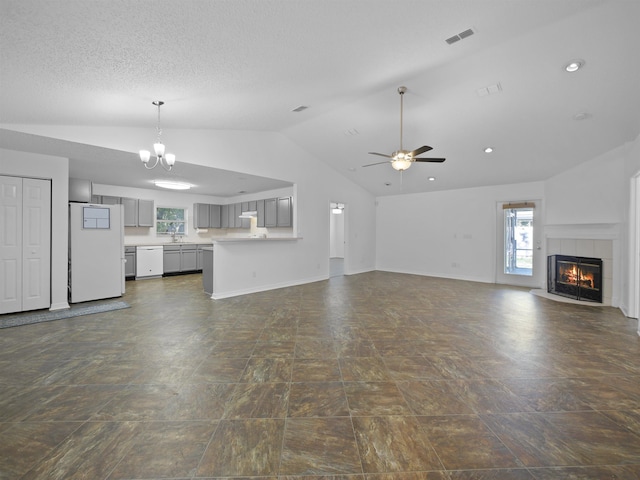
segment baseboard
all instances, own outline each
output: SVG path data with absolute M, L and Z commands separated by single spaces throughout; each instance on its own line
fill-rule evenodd
M 69 302 L 58 302 L 60 303 L 51 304 L 49 310 L 52 311 L 60 310 L 65 309 L 69 309 L 70 307 L 71 306 L 67 303 Z
M 274 284 L 263 285 L 256 287 L 220 293 L 213 293 L 211 296 L 212 299 L 216 300 L 250 294 L 273 290 L 283 288 L 296 286 L 326 280 L 330 277 L 326 276 L 319 276 L 291 282 L 285 282 Z

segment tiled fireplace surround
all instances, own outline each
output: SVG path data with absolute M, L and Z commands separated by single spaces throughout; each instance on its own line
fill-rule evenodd
M 578 224 L 576 225 L 549 225 L 544 228 L 546 243 L 546 255 L 558 254 L 584 257 L 601 258 L 603 262 L 603 305 L 610 306 L 618 306 L 618 299 L 613 297 L 614 283 L 618 281 L 615 275 L 615 266 L 619 264 L 620 249 L 619 242 L 619 226 L 615 224 Z

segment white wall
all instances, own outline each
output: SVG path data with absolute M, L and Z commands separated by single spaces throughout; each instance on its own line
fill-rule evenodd
M 181 158 L 188 158 L 190 163 L 285 180 L 296 186 L 296 220 L 293 235 L 304 238 L 296 243 L 296 247 L 278 254 L 282 255 L 278 277 L 271 277 L 267 271 L 255 288 L 268 288 L 277 283 L 283 275 L 296 284 L 329 277 L 329 218 L 326 210 L 331 199 L 338 198 L 349 204 L 350 212 L 349 238 L 344 239 L 349 251 L 345 273 L 355 273 L 373 270 L 375 265 L 375 212 L 373 196 L 297 146 L 281 134 L 268 132 L 193 130 L 171 130 L 172 149 Z M 19 131 L 124 151 L 137 152 L 141 139 L 150 137 L 148 129 L 107 127 L 57 126 L 24 126 L 11 128 Z M 237 155 L 240 147 L 243 155 Z
M 382 270 L 494 283 L 496 268 L 496 206 L 498 202 L 529 200 L 542 198 L 543 185 L 540 181 L 523 184 L 476 188 L 384 197 L 377 198 L 376 236 L 377 240 L 376 268 Z
M 0 174 L 6 175 L 46 179 L 51 179 L 52 189 L 51 247 L 52 251 L 51 262 L 51 310 L 69 308 L 67 297 L 68 267 L 68 159 L 64 158 L 0 149 Z
M 624 155 L 627 148 L 623 146 L 598 157 L 594 158 L 549 179 L 545 183 L 546 221 L 548 225 L 593 224 L 608 224 L 625 222 L 624 207 L 628 201 L 628 187 L 625 188 Z

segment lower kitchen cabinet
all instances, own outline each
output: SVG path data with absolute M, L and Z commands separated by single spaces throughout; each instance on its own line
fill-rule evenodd
M 177 273 L 181 271 L 181 245 L 165 245 L 163 249 L 163 270 L 164 274 Z
M 203 271 L 204 260 L 203 249 L 206 248 L 213 246 L 210 244 L 198 244 L 197 247 L 196 269 L 196 270 L 201 271 Z
M 187 272 L 194 272 L 198 270 L 198 246 L 195 244 L 191 244 L 187 245 L 183 244 L 181 245 L 165 245 L 163 249 L 164 270 L 164 274 L 171 274 Z
M 135 278 L 136 274 L 136 246 L 126 246 L 125 249 L 125 278 Z
M 181 272 L 196 271 L 197 269 L 197 249 L 196 245 L 191 245 L 187 246 L 183 245 L 181 251 L 181 258 L 180 270 Z

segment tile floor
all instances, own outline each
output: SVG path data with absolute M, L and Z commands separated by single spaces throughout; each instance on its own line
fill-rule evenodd
M 636 323 L 613 308 L 569 305 L 531 295 L 526 289 L 379 272 L 374 272 L 213 302 L 202 293 L 199 274 L 126 283 L 130 309 L 0 330 L 0 479 L 157 479 L 228 478 L 262 480 L 640 479 L 640 343 Z

